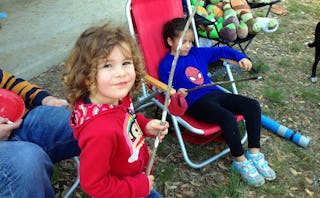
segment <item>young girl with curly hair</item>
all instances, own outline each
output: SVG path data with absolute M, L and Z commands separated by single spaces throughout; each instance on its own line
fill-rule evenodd
M 144 74 L 143 61 L 136 43 L 126 29 L 109 23 L 102 26 L 92 27 L 83 32 L 76 42 L 66 63 L 66 71 L 63 77 L 63 81 L 67 89 L 67 99 L 73 110 L 70 123 L 74 130 L 74 134 L 81 150 L 80 159 L 80 183 L 83 191 L 96 198 L 101 197 L 161 197 L 153 188 L 154 176 L 144 174 L 149 161 L 149 151 L 144 136 L 152 137 L 162 130 L 160 141 L 167 134 L 168 124 L 162 125 L 160 120 L 146 118 L 141 114 L 136 114 L 133 107 L 132 98 L 135 91 L 139 90 L 141 80 Z

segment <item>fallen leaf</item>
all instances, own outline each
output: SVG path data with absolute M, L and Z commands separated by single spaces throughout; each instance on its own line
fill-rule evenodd
M 295 176 L 299 175 L 298 174 L 298 172 L 294 169 L 290 167 L 289 169 L 291 173 Z
M 295 191 L 299 189 L 300 188 L 294 187 L 290 187 L 289 190 L 291 191 Z
M 315 192 L 310 191 L 309 189 L 305 189 L 305 191 L 309 196 L 313 197 L 314 193 Z
M 183 197 L 186 198 L 190 198 L 195 197 L 195 193 L 191 191 L 184 191 L 183 193 Z
M 219 161 L 218 163 L 218 167 L 224 170 L 229 170 L 229 167 L 226 167 L 223 161 Z
M 216 154 L 221 152 L 221 149 L 217 147 L 214 149 L 214 153 Z
M 191 184 L 194 186 L 200 187 L 201 185 L 195 181 L 191 181 Z
M 310 185 L 313 184 L 313 180 L 307 177 L 305 177 L 306 182 Z
M 176 193 L 175 192 L 175 197 L 180 198 L 184 197 L 183 196 L 183 195 Z
M 296 196 L 291 193 L 289 193 L 290 198 L 291 197 L 295 197 Z

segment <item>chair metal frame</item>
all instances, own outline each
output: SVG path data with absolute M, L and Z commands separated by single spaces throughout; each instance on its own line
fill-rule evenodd
M 169 113 L 183 156 L 185 161 L 190 167 L 195 168 L 201 168 L 209 164 L 230 152 L 230 148 L 226 148 L 219 153 L 208 158 L 200 162 L 196 162 L 191 159 L 187 151 L 186 145 L 183 136 L 183 132 L 180 128 L 180 125 L 189 131 L 200 136 L 204 136 L 206 132 L 203 128 L 197 128 L 190 124 L 190 116 L 187 120 L 188 115 L 179 116 L 175 116 Z M 151 10 L 154 12 L 157 7 L 156 3 L 162 4 L 166 4 L 167 6 L 174 5 L 172 12 L 175 14 L 169 13 L 167 8 L 165 14 L 157 17 L 163 17 L 159 19 L 165 20 L 165 18 L 170 19 L 169 16 L 173 18 L 173 14 L 176 17 L 183 17 L 182 0 L 151 0 L 147 1 L 139 0 L 128 0 L 126 7 L 126 13 L 128 24 L 129 29 L 132 36 L 137 39 L 139 44 L 142 36 L 136 33 L 137 21 L 134 17 L 132 12 L 137 8 L 134 7 L 144 5 L 142 6 L 147 6 L 141 11 L 146 12 Z M 144 109 L 151 105 L 155 105 L 161 109 L 163 109 L 163 104 L 156 96 L 160 93 L 166 91 L 166 85 L 158 80 L 156 77 L 151 74 L 144 79 L 145 81 L 142 85 L 142 95 L 138 99 L 138 105 L 136 106 L 136 110 L 139 111 Z M 233 80 L 233 76 L 231 72 L 230 66 L 231 64 L 227 62 L 224 62 L 230 80 Z M 244 123 L 244 133 L 241 142 L 244 143 L 247 139 L 247 134 Z M 235 83 L 232 83 L 232 87 L 233 93 L 238 94 Z M 214 125 L 210 125 L 210 129 L 214 128 L 216 131 L 220 129 L 220 126 Z M 195 24 L 193 20 L 193 30 L 196 35 Z M 155 13 L 148 13 L 149 18 L 153 18 L 151 15 Z M 145 56 L 145 62 L 148 64 L 148 57 Z M 201 125 L 206 124 L 207 128 L 209 124 L 205 123 L 200 123 Z M 196 43 L 198 47 L 198 41 L 195 35 Z M 149 88 L 148 84 L 152 84 L 152 88 Z M 142 53 L 145 55 L 144 50 L 142 48 Z M 156 45 L 159 50 L 160 46 Z M 244 119 L 240 120 L 245 123 Z M 161 31 L 158 32 L 161 36 Z M 164 49 L 163 42 L 161 43 Z M 160 57 L 164 54 L 159 54 Z M 173 94 L 176 91 L 172 90 Z M 162 23 L 160 28 L 162 30 Z M 140 43 L 140 47 L 143 48 L 143 46 L 142 47 Z M 227 89 L 226 92 L 230 92 Z M 151 35 L 146 35 L 149 37 Z M 148 67 L 145 68 L 148 70 Z
M 68 190 L 64 196 L 62 197 L 65 198 L 69 198 L 75 190 L 79 185 L 80 181 L 79 172 L 79 167 L 80 163 L 79 158 L 80 157 L 76 156 L 74 157 L 73 158 L 74 162 L 75 162 L 77 173 L 76 179 L 75 180 L 72 185 Z

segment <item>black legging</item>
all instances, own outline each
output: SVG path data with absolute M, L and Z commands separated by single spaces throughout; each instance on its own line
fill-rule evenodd
M 259 102 L 253 99 L 244 96 L 223 92 L 213 91 L 203 96 L 193 104 L 187 109 L 187 113 L 191 116 L 197 120 L 220 125 L 223 130 L 223 136 L 226 142 L 230 149 L 232 156 L 236 157 L 240 156 L 245 153 L 241 144 L 241 140 L 240 133 L 238 128 L 238 124 L 235 118 L 235 114 L 239 114 L 243 115 L 246 121 L 246 126 L 248 134 L 248 148 L 260 148 L 260 138 L 261 116 L 261 110 Z

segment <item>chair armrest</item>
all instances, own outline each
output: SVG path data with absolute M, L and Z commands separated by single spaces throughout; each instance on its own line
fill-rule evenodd
M 230 59 L 220 58 L 221 61 L 227 62 L 237 66 L 240 66 L 238 62 Z
M 153 86 L 154 86 L 160 90 L 164 92 L 166 92 L 168 88 L 168 85 L 164 83 L 149 75 L 146 75 L 144 78 L 145 81 L 149 84 Z M 172 95 L 176 93 L 176 90 L 173 88 L 171 88 L 170 91 L 170 95 Z

